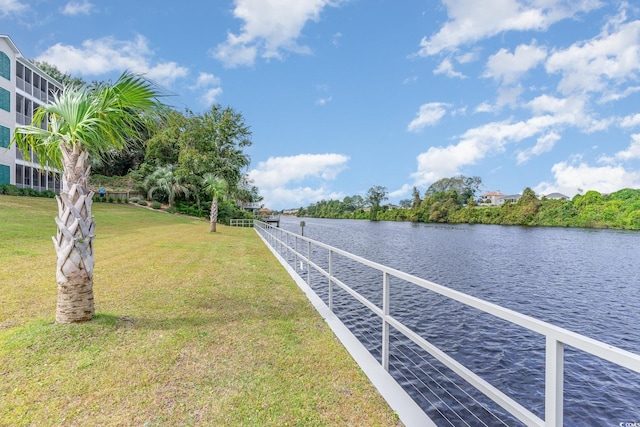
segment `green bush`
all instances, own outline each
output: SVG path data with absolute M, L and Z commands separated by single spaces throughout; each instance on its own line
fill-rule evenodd
M 182 214 L 191 216 L 200 217 L 208 217 L 208 211 L 206 211 L 200 207 L 195 203 L 191 204 L 178 202 L 176 205 L 177 211 Z
M 8 184 L 2 184 L 4 185 L 0 185 L 0 194 L 2 194 L 16 196 L 22 195 L 20 189 L 14 185 Z
M 40 191 L 30 188 L 20 188 L 14 185 L 10 184 L 2 184 L 0 187 L 0 194 L 15 196 L 41 197 L 44 198 L 54 198 L 56 194 L 50 190 Z
M 31 197 L 37 197 L 39 196 L 39 192 L 37 190 L 30 188 L 22 188 L 21 190 L 20 188 L 21 195 Z
M 146 201 L 144 200 L 140 200 L 136 203 L 141 206 L 146 206 L 148 205 Z
M 160 209 L 162 207 L 161 203 L 157 201 L 153 201 L 151 205 L 151 208 L 156 209 Z

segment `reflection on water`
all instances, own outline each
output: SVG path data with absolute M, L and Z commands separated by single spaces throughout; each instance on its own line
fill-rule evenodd
M 478 225 L 441 225 L 305 218 L 305 236 L 358 255 L 633 352 L 640 353 L 640 266 L 638 260 L 640 233 L 624 231 L 513 227 Z M 392 314 L 491 383 L 540 416 L 544 417 L 544 341 L 543 337 L 412 286 L 392 282 Z M 640 376 L 567 347 L 565 355 L 565 425 L 618 425 L 622 422 L 640 422 Z M 392 336 L 394 357 L 391 371 L 433 418 L 457 425 L 495 424 L 501 422 L 491 416 L 477 418 L 485 404 L 470 399 L 471 419 L 449 419 L 447 406 L 459 406 L 458 385 L 464 383 L 441 373 L 437 362 L 420 356 L 400 337 Z M 377 356 L 380 351 L 380 321 L 355 305 L 346 297 L 335 309 Z M 378 305 L 381 300 L 381 274 L 344 259 L 336 259 L 335 274 Z M 450 403 L 430 398 L 445 381 L 453 381 Z M 281 228 L 300 233 L 299 218 L 282 218 Z M 311 275 L 314 289 L 326 299 L 326 279 Z M 418 382 L 404 374 L 405 370 L 424 372 Z M 507 417 L 505 422 L 510 425 L 514 422 Z

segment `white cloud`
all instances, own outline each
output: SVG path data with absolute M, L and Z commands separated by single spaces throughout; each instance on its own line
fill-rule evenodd
M 536 145 L 528 149 L 522 151 L 517 154 L 517 163 L 519 164 L 526 163 L 531 157 L 540 155 L 547 152 L 551 151 L 555 145 L 561 138 L 556 132 L 552 132 L 537 139 Z
M 388 192 L 390 193 L 387 195 L 391 198 L 399 198 L 411 193 L 410 192 L 414 186 L 410 184 L 404 184 L 400 189 Z
M 584 92 L 599 92 L 613 89 L 638 78 L 640 70 L 640 20 L 616 25 L 611 33 L 609 25 L 597 38 L 584 42 L 576 43 L 566 49 L 555 51 L 548 59 L 545 66 L 548 73 L 561 73 L 561 79 L 558 85 L 558 90 L 564 94 Z
M 458 46 L 478 41 L 508 31 L 546 30 L 549 26 L 556 22 L 599 7 L 604 3 L 598 0 L 571 1 L 563 0 L 451 0 L 442 0 L 448 12 L 449 19 L 436 34 L 428 38 L 424 37 L 420 43 L 419 56 L 428 56 L 437 54 L 445 50 L 455 50 Z
M 206 90 L 205 92 L 200 98 L 203 104 L 210 106 L 217 103 L 218 102 L 218 98 L 223 92 L 222 88 L 218 87 L 214 87 L 216 88 L 211 88 Z
M 316 101 L 316 104 L 319 105 L 323 106 L 331 102 L 332 100 L 332 96 L 328 96 L 330 97 L 320 98 Z
M 188 73 L 188 69 L 177 64 L 176 62 L 171 61 L 169 62 L 165 62 L 159 63 L 153 66 L 149 64 L 143 64 L 139 69 L 131 68 L 132 71 L 144 74 L 149 78 L 165 86 L 169 86 L 177 79 L 185 77 Z
M 534 188 L 534 191 L 539 194 L 547 194 L 553 192 L 559 192 L 572 197 L 581 190 L 585 191 L 590 190 L 594 190 L 603 193 L 609 193 L 617 191 L 623 188 L 636 188 L 640 187 L 640 173 L 635 171 L 630 171 L 619 165 L 615 166 L 610 166 L 594 167 L 584 163 L 573 165 L 566 162 L 561 162 L 554 165 L 551 169 L 555 179 L 554 183 L 543 182 Z
M 621 119 L 621 126 L 626 128 L 630 127 L 634 127 L 640 125 L 640 114 L 636 114 L 632 116 L 627 116 Z
M 147 40 L 142 36 L 138 36 L 133 40 L 119 40 L 109 37 L 94 40 L 90 39 L 83 42 L 81 48 L 57 43 L 38 56 L 37 60 L 44 61 L 56 65 L 61 71 L 79 75 L 100 75 L 116 71 L 121 72 L 128 70 L 145 75 L 163 85 L 169 85 L 174 81 L 187 75 L 188 69 L 173 62 L 160 62 L 152 65 L 153 52 L 148 45 Z
M 463 64 L 473 62 L 477 60 L 479 55 L 478 52 L 466 52 L 468 53 L 461 54 L 456 56 L 456 60 L 461 64 Z
M 547 54 L 546 50 L 535 45 L 525 45 L 523 44 L 516 47 L 515 51 L 512 54 L 505 49 L 501 49 L 495 54 L 488 58 L 484 77 L 491 77 L 496 80 L 500 80 L 505 84 L 510 84 L 516 81 L 520 76 L 538 65 L 545 59 Z
M 613 101 L 617 101 L 625 98 L 637 92 L 640 92 L 640 86 L 623 86 L 607 89 L 602 95 L 598 101 L 598 103 L 605 103 Z
M 79 15 L 90 15 L 93 10 L 94 10 L 95 6 L 87 0 L 83 0 L 82 2 L 72 1 L 68 2 L 62 10 L 63 14 L 72 16 Z
M 204 72 L 200 72 L 196 81 L 195 88 L 199 88 L 213 86 L 219 86 L 221 82 L 219 78 L 212 74 Z
M 436 181 L 441 178 L 458 175 L 461 167 L 465 165 L 472 164 L 484 157 L 481 146 L 477 144 L 472 140 L 464 140 L 457 144 L 444 147 L 431 147 L 425 152 L 420 154 L 417 158 L 418 166 L 417 170 L 412 176 L 415 186 L 426 186 Z
M 403 80 L 403 84 L 407 85 L 408 84 L 412 84 L 418 81 L 418 76 L 414 75 L 409 77 L 408 77 Z
M 436 75 L 440 74 L 444 74 L 449 77 L 454 78 L 467 78 L 460 72 L 455 71 L 450 59 L 444 59 L 439 65 L 433 72 Z
M 501 107 L 507 105 L 515 107 L 518 105 L 518 100 L 523 91 L 522 85 L 516 85 L 514 86 L 504 86 L 498 89 L 498 94 L 496 102 L 496 107 Z
M 332 40 L 332 44 L 337 47 L 340 45 L 340 39 L 342 38 L 342 34 L 339 32 L 338 32 L 334 34 Z
M 552 150 L 566 127 L 573 127 L 585 133 L 605 129 L 613 123 L 614 119 L 599 120 L 591 115 L 587 106 L 587 99 L 585 95 L 560 98 L 542 94 L 522 106 L 531 110 L 532 115 L 527 119 L 516 121 L 512 119 L 488 123 L 468 130 L 461 135 L 458 142 L 445 146 L 433 146 L 417 156 L 417 170 L 412 175 L 413 185 L 425 186 L 441 178 L 460 174 L 463 168 L 475 164 L 485 158 L 504 151 L 509 144 L 514 144 L 532 138 L 537 138 L 535 146 L 517 153 L 518 163 L 524 163 L 531 158 Z M 498 108 L 487 103 L 477 106 L 475 112 L 493 112 Z M 425 104 L 424 125 L 438 121 L 434 118 L 429 121 L 429 104 Z M 413 124 L 417 128 L 420 121 L 421 113 Z M 635 147 L 630 147 L 627 154 L 635 153 Z M 634 119 L 629 117 L 626 122 L 631 123 Z
M 434 126 L 447 112 L 446 108 L 450 105 L 444 103 L 434 102 L 421 105 L 419 112 L 416 114 L 416 118 L 410 122 L 407 129 L 412 132 L 419 132 L 427 126 Z
M 451 144 L 445 147 L 431 147 L 425 152 L 417 156 L 418 166 L 417 170 L 412 176 L 416 186 L 424 186 L 444 177 L 458 175 L 463 167 L 474 164 L 486 157 L 504 151 L 507 145 L 540 135 L 550 135 L 539 140 L 534 151 L 530 150 L 527 155 L 541 154 L 546 149 L 551 149 L 555 138 L 554 133 L 566 126 L 573 126 L 587 131 L 602 123 L 594 119 L 584 112 L 584 100 L 578 97 L 559 99 L 545 95 L 535 99 L 527 105 L 535 114 L 527 120 L 516 121 L 508 120 L 488 123 L 478 127 L 470 129 L 460 136 L 460 141 L 456 144 Z
M 582 95 L 563 98 L 559 98 L 547 95 L 542 95 L 535 98 L 527 104 L 534 114 L 532 120 L 536 121 L 540 120 L 547 121 L 549 126 L 554 125 L 565 125 L 574 126 L 585 132 L 593 132 L 597 130 L 603 130 L 613 123 L 613 119 L 598 120 L 588 113 L 587 99 Z
M 218 97 L 224 92 L 220 86 L 221 82 L 219 78 L 210 73 L 200 72 L 194 85 L 190 87 L 190 89 L 199 93 L 200 93 L 199 100 L 206 106 L 210 106 L 218 102 Z
M 19 13 L 27 9 L 27 5 L 17 0 L 0 0 L 0 17 L 5 17 L 10 15 Z
M 228 33 L 226 41 L 218 45 L 212 52 L 213 57 L 223 62 L 227 67 L 246 66 L 252 65 L 258 55 L 266 59 L 274 58 L 282 59 L 282 51 L 301 53 L 309 53 L 309 47 L 298 45 L 296 41 L 308 21 L 318 21 L 322 10 L 328 6 L 335 6 L 339 5 L 339 0 L 235 0 L 234 16 L 244 22 L 240 34 Z
M 291 207 L 305 206 L 311 203 L 324 199 L 334 199 L 341 198 L 341 193 L 329 191 L 326 187 L 327 182 L 334 180 L 346 167 L 349 157 L 341 154 L 328 153 L 326 154 L 300 154 L 295 156 L 279 157 L 273 157 L 264 162 L 260 162 L 257 167 L 248 173 L 248 177 L 259 188 L 266 205 L 276 209 Z M 317 184 L 313 187 L 309 181 Z
M 631 136 L 632 140 L 628 148 L 615 154 L 615 159 L 622 161 L 627 161 L 636 159 L 640 159 L 640 134 L 634 134 Z
M 490 113 L 495 111 L 496 107 L 487 102 L 483 102 L 475 108 L 475 112 L 482 113 Z
M 278 188 L 266 189 L 260 188 L 260 193 L 264 198 L 262 203 L 267 207 L 278 210 L 285 209 L 289 209 L 308 206 L 313 203 L 323 200 L 342 200 L 346 195 L 342 192 L 332 191 L 323 186 L 316 188 L 305 186 L 306 187 L 284 188 Z

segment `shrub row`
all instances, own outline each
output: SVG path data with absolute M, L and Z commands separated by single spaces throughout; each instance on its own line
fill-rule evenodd
M 16 196 L 42 197 L 47 198 L 54 198 L 56 194 L 52 191 L 48 190 L 43 191 L 39 191 L 29 188 L 20 188 L 14 185 L 10 184 L 2 184 L 0 187 L 0 194 Z
M 96 202 L 117 203 L 129 203 L 129 199 L 125 198 L 125 199 L 109 197 L 102 197 L 95 195 L 94 196 L 93 201 Z

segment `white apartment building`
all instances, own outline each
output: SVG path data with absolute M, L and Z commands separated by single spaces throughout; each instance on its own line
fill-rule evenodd
M 0 184 L 12 184 L 22 188 L 32 188 L 39 191 L 49 190 L 60 193 L 60 176 L 59 172 L 43 170 L 32 153 L 28 158 L 24 158 L 21 152 L 11 143 L 16 125 L 31 124 L 33 113 L 38 107 L 52 100 L 54 95 L 61 91 L 62 85 L 26 59 L 22 55 L 9 36 L 0 34 Z

